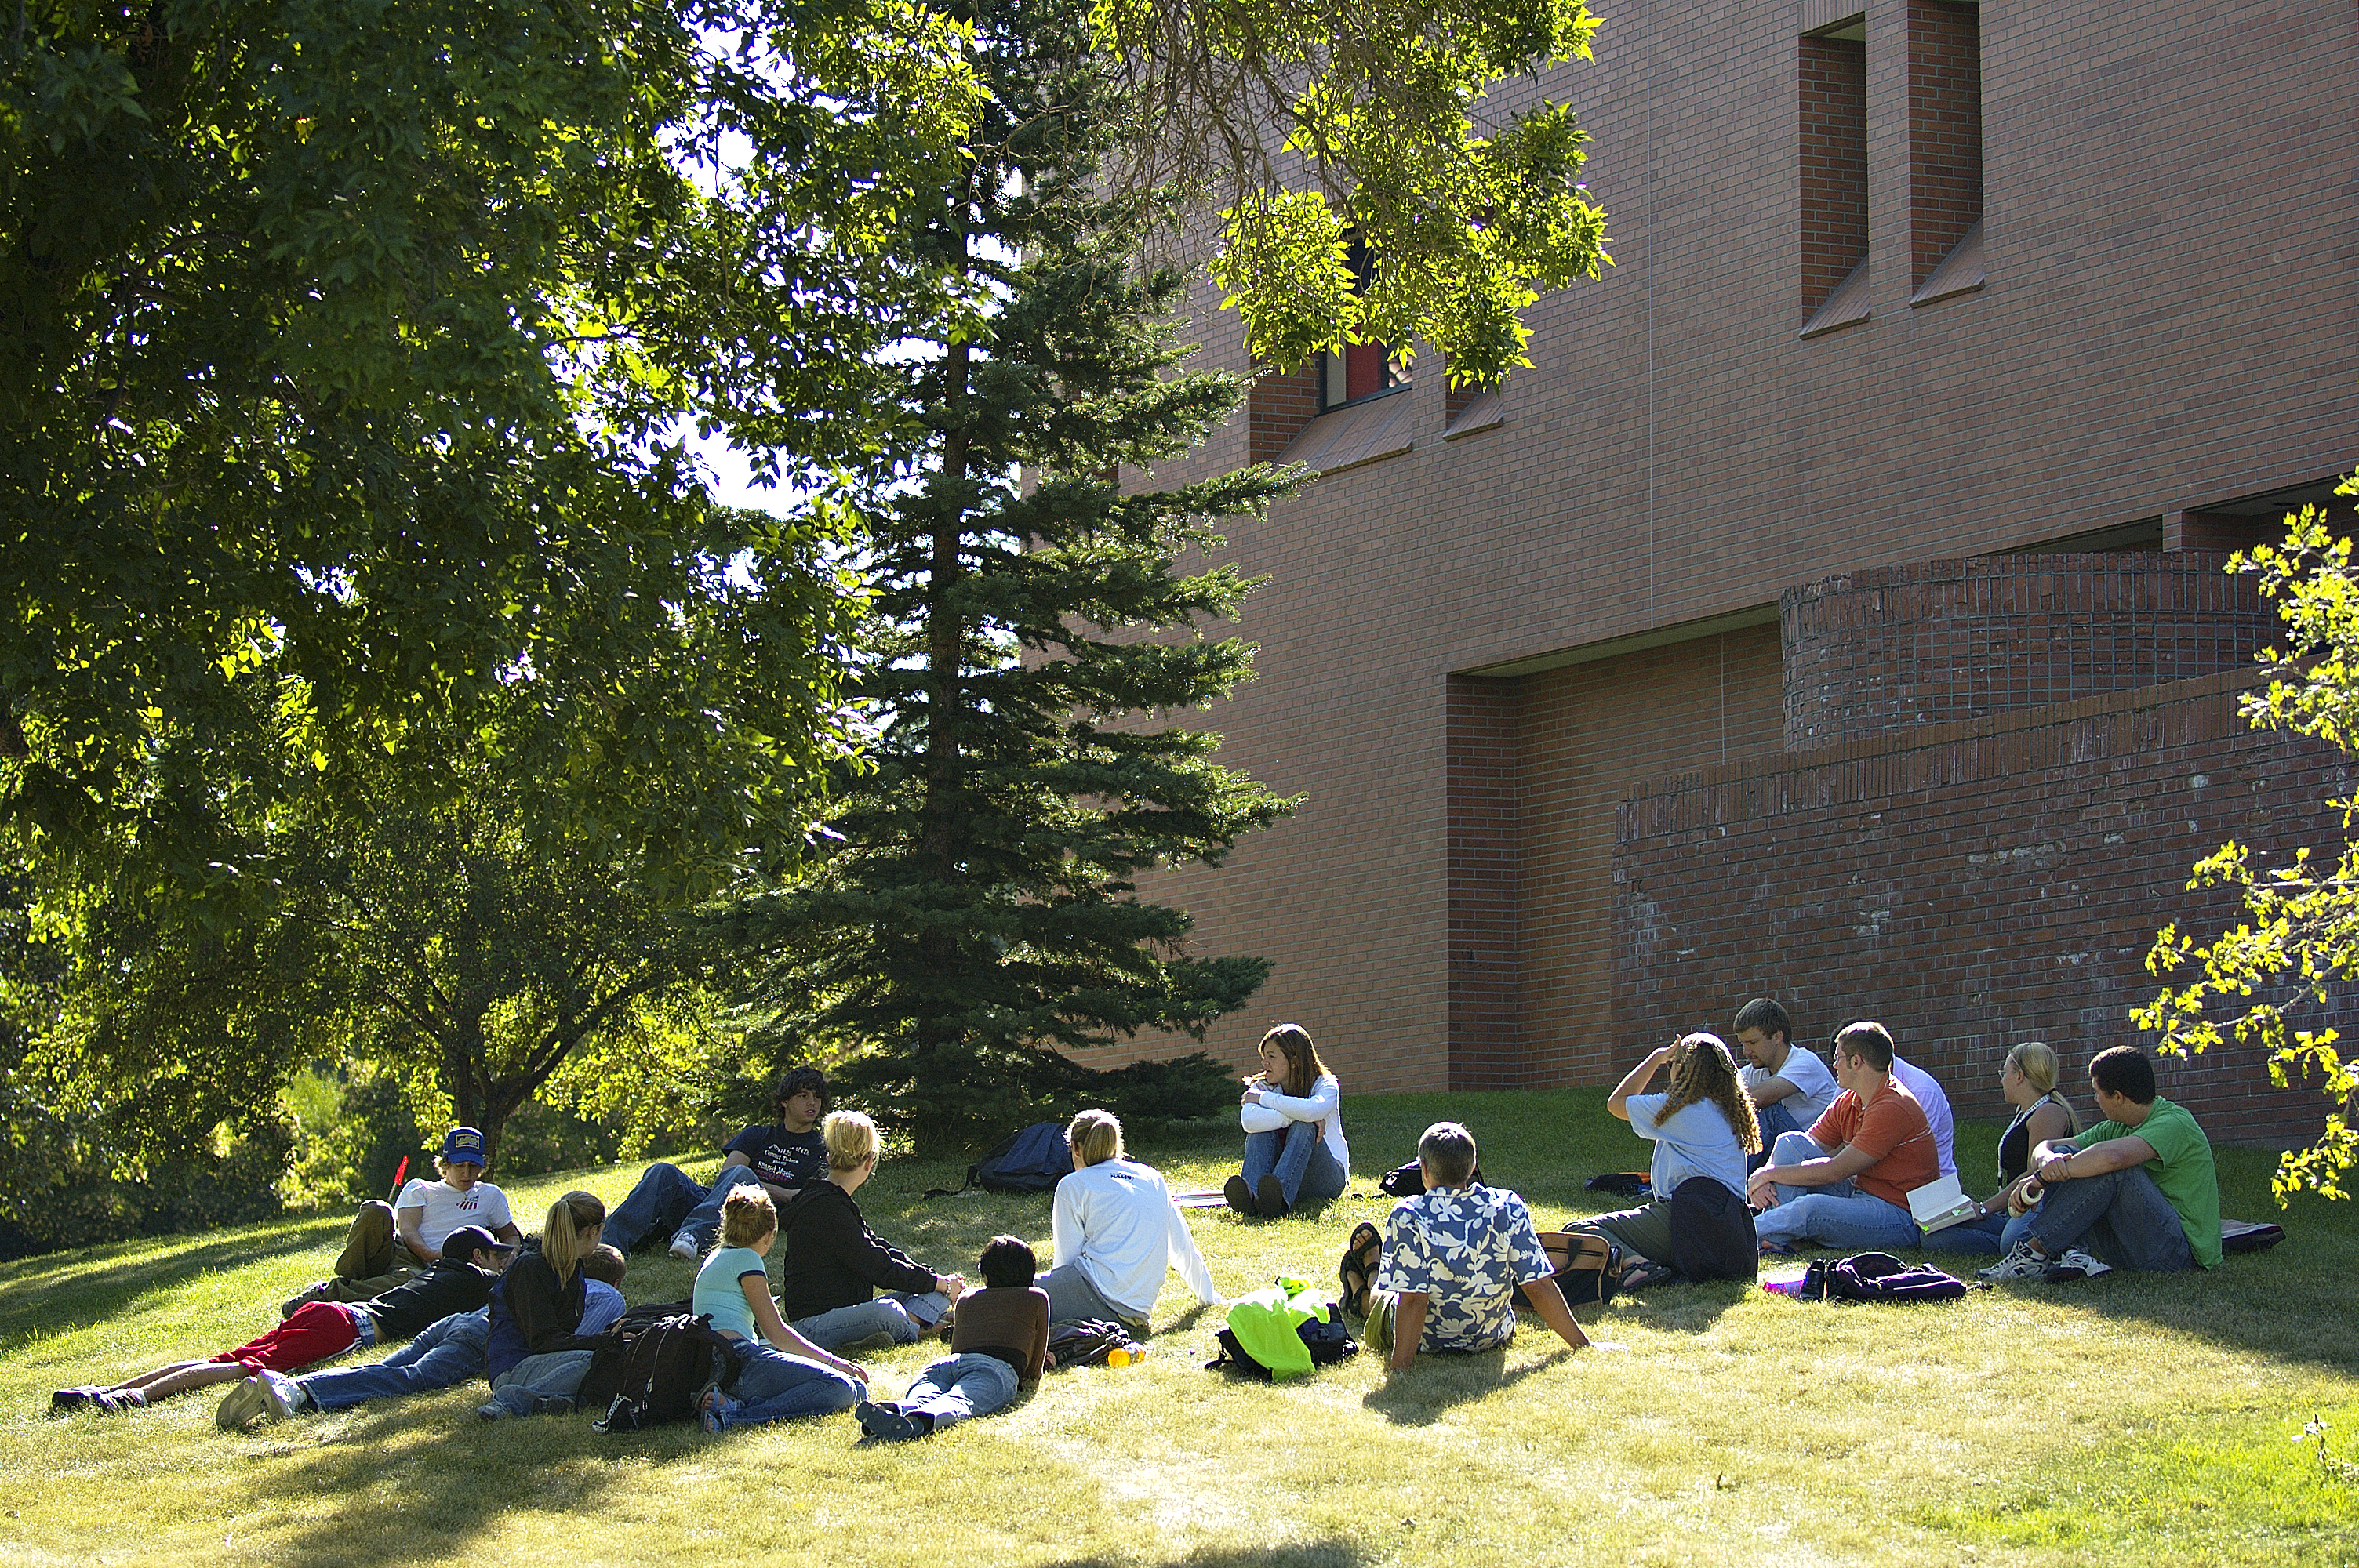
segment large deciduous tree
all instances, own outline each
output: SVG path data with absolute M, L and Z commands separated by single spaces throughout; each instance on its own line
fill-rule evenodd
M 1255 357 L 1288 367 L 1355 340 L 1407 347 L 1420 337 L 1444 352 L 1452 382 L 1495 383 L 1527 362 L 1521 312 L 1541 292 L 1600 273 L 1606 220 L 1579 181 L 1586 139 L 1568 103 L 1537 97 L 1518 111 L 1496 111 L 1490 90 L 1590 56 L 1598 19 L 1578 0 L 1095 0 L 1097 38 L 1119 59 L 1128 119 L 1117 178 L 1134 189 L 1169 180 L 1221 209 L 1221 237 L 1211 270 L 1243 315 Z M 1356 240 L 1375 261 L 1370 276 L 1354 273 L 1347 242 Z
M 690 598 L 707 564 L 737 557 L 759 573 L 777 543 L 771 519 L 716 516 L 668 436 L 683 417 L 728 422 L 788 468 L 869 451 L 870 297 L 892 271 L 869 239 L 908 171 L 955 152 L 963 72 L 946 22 L 893 0 L 647 5 L 632 0 L 30 0 L 0 36 L 0 827 L 31 858 L 139 841 L 190 875 L 209 862 L 207 810 L 254 784 L 218 765 L 299 700 L 321 766 L 403 744 L 410 723 L 472 725 L 520 677 L 537 678 L 549 722 L 507 734 L 541 744 L 542 811 L 694 860 L 743 832 L 746 784 L 713 726 L 624 711 L 592 666 L 653 656 L 662 607 Z M 766 734 L 790 763 L 811 762 L 808 701 L 783 703 Z M 621 741 L 585 760 L 574 741 L 597 730 Z M 587 599 L 609 614 L 603 629 L 570 608 Z M 808 23 L 790 59 L 773 40 Z M 288 681 L 268 703 L 244 687 Z
M 737 941 L 767 958 L 766 996 L 795 1028 L 856 1046 L 842 1072 L 931 1143 L 1025 1117 L 1084 1081 L 1067 1054 L 1148 1029 L 1194 1033 L 1249 996 L 1267 968 L 1260 959 L 1191 956 L 1185 914 L 1139 899 L 1135 878 L 1148 867 L 1217 862 L 1239 837 L 1284 815 L 1288 805 L 1212 761 L 1218 735 L 1157 720 L 1213 702 L 1248 675 L 1249 648 L 1237 638 L 1205 639 L 1196 623 L 1230 616 L 1252 585 L 1228 566 L 1182 571 L 1180 557 L 1216 546 L 1212 520 L 1261 507 L 1283 479 L 1262 467 L 1168 491 L 1115 482 L 1181 453 L 1232 411 L 1243 392 L 1237 378 L 1186 371 L 1169 314 L 1181 280 L 1136 265 L 1139 237 L 1164 211 L 1141 195 L 1105 194 L 1103 160 L 1122 131 L 1117 74 L 1090 49 L 1081 7 L 1069 0 L 995 0 L 973 7 L 975 65 L 994 93 L 968 142 L 969 161 L 908 213 L 909 250 L 955 276 L 944 301 L 995 296 L 994 308 L 914 312 L 901 324 L 901 409 L 928 437 L 911 477 L 842 494 L 873 589 L 876 630 L 852 689 L 875 730 L 828 824 L 837 846 L 801 880 L 743 903 L 727 922 Z
M 2163 928 L 2148 956 L 2148 969 L 2167 979 L 2193 964 L 2193 978 L 2173 983 L 2134 1016 L 2141 1027 L 2157 1032 L 2167 1053 L 2199 1053 L 2231 1039 L 2264 1049 L 2274 1083 L 2316 1082 L 2330 1107 L 2323 1130 L 2313 1145 L 2284 1154 L 2273 1184 L 2280 1202 L 2304 1187 L 2343 1197 L 2343 1175 L 2359 1157 L 2359 1130 L 2352 1125 L 2353 1098 L 2359 1094 L 2359 1063 L 2342 1048 L 2336 1018 L 2349 1018 L 2359 979 L 2359 837 L 2319 853 L 2302 848 L 2288 864 L 2256 864 L 2247 846 L 2232 841 L 2195 866 L 2189 888 L 2228 886 L 2239 891 L 2240 918 L 2202 945 L 2174 923 Z M 2255 729 L 2287 730 L 2328 741 L 2346 755 L 2359 754 L 2359 575 L 2347 532 L 2338 538 L 2322 509 L 2308 506 L 2290 518 L 2283 545 L 2238 553 L 2228 569 L 2256 573 L 2263 596 L 2277 600 L 2289 639 L 2262 656 L 2276 668 L 2268 686 L 2242 698 L 2243 711 Z M 2348 829 L 2359 816 L 2359 797 L 2334 800 Z M 2359 496 L 2357 473 L 2337 493 Z

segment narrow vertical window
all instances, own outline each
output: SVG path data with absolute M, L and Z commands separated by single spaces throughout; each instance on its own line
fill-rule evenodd
M 1799 43 L 1799 157 L 1801 269 L 1800 288 L 1805 336 L 1868 319 L 1868 187 L 1865 27 L 1864 16 L 1853 16 L 1802 38 Z
M 1983 276 L 1984 157 L 1979 5 L 1940 0 L 1908 0 L 1908 106 L 1911 220 L 1912 304 L 1921 304 L 1981 287 Z
M 1379 342 L 1349 342 L 1343 352 L 1321 354 L 1321 409 L 1335 407 L 1405 386 L 1410 379 L 1410 366 L 1389 347 Z M 1350 249 L 1350 265 L 1362 289 L 1373 281 L 1373 259 L 1365 245 L 1354 241 Z

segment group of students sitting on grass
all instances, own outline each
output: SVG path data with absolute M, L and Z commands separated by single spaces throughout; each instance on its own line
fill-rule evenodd
M 1901 1060 L 1885 1026 L 1864 1019 L 1846 1025 L 1833 1036 L 1832 1067 L 1792 1042 L 1788 1016 L 1774 1000 L 1756 998 L 1734 1020 L 1745 1066 L 1713 1033 L 1691 1033 L 1640 1062 L 1611 1094 L 1608 1109 L 1654 1143 L 1648 1206 L 1575 1227 L 1608 1237 L 1629 1252 L 1640 1283 L 1672 1252 L 1671 1198 L 1685 1184 L 1702 1178 L 1743 1197 L 1761 1251 L 1785 1253 L 1804 1243 L 1842 1250 L 1915 1248 L 1999 1255 L 1982 1279 L 2084 1279 L 2119 1267 L 2151 1271 L 2217 1267 L 2222 1260 L 2220 1212 L 2212 1150 L 2190 1112 L 2158 1094 L 2152 1060 L 2135 1045 L 2103 1050 L 2090 1062 L 2090 1086 L 2102 1121 L 2084 1130 L 2078 1111 L 2059 1087 L 2060 1060 L 2046 1044 L 2027 1041 L 2010 1049 L 2000 1066 L 1999 1095 L 2017 1112 L 1999 1141 L 1997 1185 L 1988 1197 L 1946 1206 L 1922 1220 L 1910 1197 L 1955 1174 L 1950 1107 L 1938 1083 Z M 1645 1090 L 1668 1064 L 1669 1092 L 1652 1096 Z
M 51 1408 L 116 1412 L 199 1387 L 234 1381 L 217 1416 L 224 1429 L 486 1379 L 485 1419 L 569 1412 L 600 1347 L 611 1347 L 629 1247 L 667 1238 L 673 1254 L 701 1259 L 690 1307 L 729 1340 L 740 1364 L 728 1391 L 706 1390 L 699 1415 L 709 1432 L 853 1408 L 868 1435 L 904 1440 L 1005 1406 L 1045 1370 L 1052 1324 L 1108 1319 L 1141 1338 L 1169 1270 L 1209 1306 L 1223 1303 L 1180 1206 L 1156 1170 L 1125 1157 L 1120 1122 L 1105 1110 L 1082 1111 L 1067 1129 L 1073 1169 L 1055 1188 L 1050 1271 L 1018 1237 L 995 1237 L 979 1258 L 980 1288 L 922 1266 L 869 1229 L 855 1197 L 882 1155 L 876 1127 L 864 1114 L 828 1110 L 824 1076 L 799 1067 L 777 1086 L 778 1121 L 741 1134 L 709 1189 L 668 1163 L 652 1166 L 615 1211 L 578 1190 L 557 1199 L 538 1238 L 521 1238 L 500 1191 L 484 1181 L 481 1134 L 457 1127 L 444 1140 L 436 1173 L 357 1215 L 333 1275 L 285 1303 L 280 1325 L 245 1346 L 107 1386 L 59 1390 Z M 1998 1089 L 2017 1113 L 2000 1141 L 1996 1191 L 1928 1237 L 1910 1211 L 1909 1195 L 1951 1173 L 1950 1109 L 1938 1083 L 1899 1060 L 1883 1025 L 1861 1020 L 1834 1034 L 1832 1066 L 1792 1041 L 1789 1018 L 1775 1000 L 1756 998 L 1734 1022 L 1745 1065 L 1716 1034 L 1691 1032 L 1640 1061 L 1611 1093 L 1607 1108 L 1653 1144 L 1646 1206 L 1572 1223 L 1567 1235 L 1595 1238 L 1625 1288 L 1675 1281 L 1690 1226 L 1744 1230 L 1745 1251 L 1929 1246 L 2000 1254 L 1990 1281 L 2218 1266 L 2221 1220 L 2210 1145 L 2187 1110 L 2158 1096 L 2151 1060 L 2130 1045 L 2099 1053 L 2089 1071 L 2101 1124 L 2082 1130 L 2047 1045 L 2026 1042 L 2006 1054 Z M 1444 1121 L 1420 1138 L 1416 1193 L 1352 1236 L 1343 1268 L 1346 1304 L 1395 1370 L 1426 1351 L 1489 1351 L 1512 1338 L 1519 1299 L 1574 1349 L 1590 1346 L 1558 1283 L 1562 1272 L 1520 1195 L 1481 1182 L 1473 1134 Z M 1240 1214 L 1266 1217 L 1341 1195 L 1349 1178 L 1337 1084 L 1304 1030 L 1273 1028 L 1241 1099 L 1245 1160 L 1224 1194 Z M 897 1400 L 871 1400 L 869 1371 L 845 1353 L 908 1343 L 946 1327 L 950 1353 L 929 1363 Z M 409 1344 L 375 1365 L 304 1371 L 346 1351 L 407 1338 Z

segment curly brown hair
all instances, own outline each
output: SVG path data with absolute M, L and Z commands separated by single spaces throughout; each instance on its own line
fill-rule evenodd
M 1668 1064 L 1670 1074 L 1666 1102 L 1656 1119 L 1658 1125 L 1689 1105 L 1709 1101 L 1720 1108 L 1745 1153 L 1757 1153 L 1762 1146 L 1759 1125 L 1750 1097 L 1744 1092 L 1734 1056 L 1725 1043 L 1709 1032 L 1696 1032 L 1681 1037 L 1675 1044 Z

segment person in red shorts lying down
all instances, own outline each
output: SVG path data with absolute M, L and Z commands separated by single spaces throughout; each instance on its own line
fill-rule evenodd
M 360 1346 L 408 1338 L 440 1318 L 484 1307 L 495 1281 L 513 1252 L 479 1227 L 462 1227 L 445 1239 L 442 1257 L 419 1277 L 363 1303 L 308 1301 L 273 1329 L 247 1344 L 205 1359 L 176 1362 L 106 1388 L 89 1387 L 57 1390 L 51 1400 L 52 1412 L 64 1413 L 85 1407 L 105 1414 L 143 1407 L 165 1397 L 217 1383 L 241 1380 L 265 1369 L 288 1373 Z

